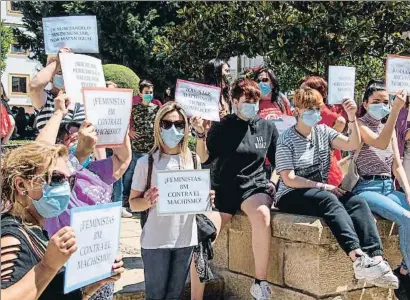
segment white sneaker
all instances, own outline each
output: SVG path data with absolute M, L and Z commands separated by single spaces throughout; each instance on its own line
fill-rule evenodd
M 393 273 L 389 265 L 386 261 L 382 260 L 375 260 L 364 254 L 356 260 L 353 264 L 356 279 L 360 280 L 364 280 L 369 283 L 380 287 L 389 288 L 398 288 L 398 279 Z
M 132 213 L 128 212 L 126 208 L 123 207 L 122 210 L 122 218 L 132 218 Z
M 378 278 L 368 281 L 369 283 L 382 288 L 391 289 L 398 289 L 399 287 L 399 281 L 392 271 L 389 271 L 389 272 L 385 274 Z
M 267 282 L 265 281 L 263 281 L 259 284 L 253 283 L 250 290 L 251 295 L 257 300 L 270 300 L 271 298 L 272 291 Z

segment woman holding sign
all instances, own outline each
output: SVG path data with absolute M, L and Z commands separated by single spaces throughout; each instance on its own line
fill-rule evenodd
M 403 260 L 402 266 L 394 271 L 400 281 L 400 289 L 396 291 L 396 296 L 400 299 L 410 299 L 402 295 L 410 295 L 410 279 L 407 268 L 410 264 L 410 188 L 405 171 L 402 165 L 397 139 L 395 132 L 395 126 L 400 112 L 406 101 L 407 92 L 403 91 L 398 92 L 393 103 L 390 102 L 384 81 L 379 80 L 370 82 L 364 94 L 363 105 L 365 112 L 364 116 L 358 120 L 363 145 L 357 154 L 356 166 L 360 178 L 352 192 L 365 198 L 371 210 L 382 217 L 396 223 L 399 228 L 399 239 Z M 395 190 L 393 176 L 399 181 L 404 193 Z M 380 121 L 388 116 L 385 125 Z
M 180 299 L 190 267 L 194 247 L 198 245 L 197 226 L 195 215 L 181 215 L 159 216 L 156 205 L 159 199 L 157 184 L 157 172 L 169 170 L 190 170 L 200 168 L 199 156 L 192 154 L 188 148 L 189 128 L 188 120 L 181 106 L 174 102 L 168 102 L 157 113 L 154 124 L 154 146 L 150 153 L 138 160 L 133 178 L 129 203 L 133 211 L 148 211 L 148 217 L 141 236 L 142 257 L 144 265 L 146 299 Z M 211 191 L 211 201 L 214 195 Z
M 57 216 L 66 210 L 70 197 L 73 178 L 70 174 L 67 166 L 68 152 L 64 146 L 57 146 L 36 142 L 31 142 L 11 151 L 2 159 L 1 172 L 1 203 L 2 207 L 1 230 L 1 298 L 5 300 L 15 299 L 34 300 L 38 299 L 43 300 L 57 299 L 62 300 L 89 300 L 96 291 L 105 284 L 114 282 L 120 278 L 120 274 L 124 271 L 122 260 L 119 256 L 113 266 L 114 276 L 72 292 L 68 294 L 63 293 L 65 271 L 63 267 L 66 262 L 77 249 L 75 234 L 69 226 L 61 229 L 49 239 L 43 228 L 46 218 Z
M 235 114 L 228 115 L 219 122 L 213 124 L 206 138 L 206 133 L 203 120 L 197 117 L 193 117 L 193 127 L 203 138 L 198 140 L 197 148 L 203 162 L 216 162 L 212 170 L 213 184 L 216 195 L 215 203 L 218 211 L 211 214 L 210 218 L 218 229 L 219 232 L 240 209 L 249 217 L 252 228 L 252 240 L 255 265 L 255 281 L 251 288 L 251 294 L 256 299 L 270 299 L 271 291 L 267 282 L 268 263 L 271 241 L 270 210 L 273 201 L 272 195 L 275 189 L 273 184 L 267 180 L 264 170 L 264 162 L 268 157 L 274 169 L 275 163 L 275 155 L 278 133 L 274 123 L 262 119 L 258 116 L 259 102 L 262 96 L 257 83 L 249 79 L 240 79 L 235 82 L 232 88 L 232 95 Z M 204 287 L 193 277 L 192 284 L 194 299 L 202 299 Z

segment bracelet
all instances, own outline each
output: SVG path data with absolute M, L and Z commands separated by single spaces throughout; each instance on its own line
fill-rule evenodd
M 352 121 L 348 120 L 348 123 L 353 123 L 357 121 L 357 118 L 356 118 Z
M 199 139 L 205 139 L 206 137 L 206 136 L 205 132 L 201 133 L 199 133 L 195 131 L 196 133 L 196 137 Z

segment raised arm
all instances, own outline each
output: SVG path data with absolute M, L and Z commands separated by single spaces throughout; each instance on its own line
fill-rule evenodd
M 113 148 L 113 157 L 112 155 L 113 163 L 113 177 L 117 179 L 120 179 L 126 171 L 131 161 L 132 154 L 131 147 L 130 139 L 127 132 L 125 139 L 125 141 L 122 147 L 117 148 Z
M 211 121 L 203 120 L 201 117 L 195 116 L 191 118 L 191 124 L 197 135 L 196 152 L 200 158 L 201 162 L 202 163 L 206 162 L 209 158 L 208 151 L 206 143 L 206 136 L 209 131 L 211 125 Z
M 29 96 L 32 102 L 33 107 L 37 109 L 41 109 L 45 105 L 47 97 L 44 89 L 51 80 L 52 82 L 53 75 L 58 71 L 59 67 L 59 62 L 56 60 L 54 60 L 34 76 L 34 78 L 30 81 L 29 88 Z

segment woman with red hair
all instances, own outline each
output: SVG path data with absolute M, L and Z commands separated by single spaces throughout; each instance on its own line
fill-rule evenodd
M 320 111 L 321 117 L 321 121 L 317 124 L 324 124 L 334 129 L 338 132 L 343 132 L 345 128 L 346 124 L 346 120 L 341 115 L 331 111 L 329 107 L 326 103 L 322 106 Z M 337 163 L 341 158 L 341 151 L 334 149 L 331 155 L 331 164 L 329 174 L 329 183 L 335 186 L 339 186 L 343 180 L 343 176 L 342 172 Z M 325 100 L 327 97 L 328 85 L 326 81 L 322 78 L 317 76 L 312 76 L 305 79 L 301 84 L 301 88 L 308 87 L 317 90 Z

